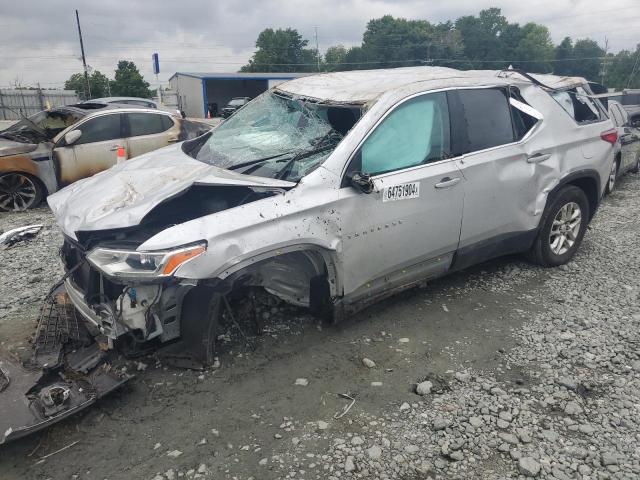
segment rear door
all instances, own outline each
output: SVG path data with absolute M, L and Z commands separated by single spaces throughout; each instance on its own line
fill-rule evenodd
M 124 114 L 127 124 L 127 142 L 128 146 L 127 151 L 128 158 L 132 158 L 168 145 L 175 142 L 179 141 L 179 127 L 169 115 L 165 115 L 161 113 L 149 112 L 131 112 Z
M 125 145 L 125 141 L 121 113 L 116 112 L 98 115 L 76 125 L 74 130 L 79 130 L 83 133 L 78 140 L 71 146 L 66 146 L 63 136 L 54 149 L 54 155 L 57 164 L 60 187 L 65 186 L 79 179 L 87 177 L 111 167 L 116 163 L 117 147 Z
M 533 210 L 538 192 L 537 170 L 534 163 L 547 161 L 553 152 L 547 151 L 526 153 L 522 140 L 537 123 L 538 119 L 511 105 L 515 103 L 526 106 L 523 102 L 509 100 L 517 95 L 507 88 L 458 89 L 450 93 L 453 128 L 465 132 L 467 144 L 464 150 L 465 154 L 459 158 L 458 165 L 465 179 L 465 195 L 458 262 L 459 268 L 519 248 L 520 243 L 526 243 L 533 232 L 539 218 Z

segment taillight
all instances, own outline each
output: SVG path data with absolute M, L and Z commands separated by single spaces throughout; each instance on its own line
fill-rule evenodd
M 609 130 L 602 133 L 601 134 L 601 139 L 612 144 L 612 145 L 616 143 L 618 138 L 618 135 L 617 130 L 613 129 L 614 130 Z

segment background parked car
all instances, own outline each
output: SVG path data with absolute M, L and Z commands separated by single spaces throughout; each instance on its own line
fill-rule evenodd
M 46 196 L 79 179 L 87 177 L 113 166 L 116 162 L 116 152 L 119 146 L 125 147 L 127 159 L 177 142 L 197 137 L 210 129 L 208 125 L 183 119 L 159 110 L 113 104 L 109 105 L 93 102 L 54 108 L 23 119 L 0 133 L 0 210 L 17 211 L 36 207 Z
M 221 111 L 221 117 L 226 118 L 233 114 L 236 111 L 241 108 L 245 105 L 251 100 L 250 97 L 236 97 L 231 100 Z
M 640 130 L 634 126 L 626 109 L 617 101 L 609 100 L 608 105 L 609 115 L 616 128 L 618 135 L 611 172 L 607 184 L 607 193 L 611 193 L 615 188 L 615 184 L 618 177 L 629 172 L 637 173 L 640 169 Z M 640 117 L 640 112 L 637 113 L 638 117 Z

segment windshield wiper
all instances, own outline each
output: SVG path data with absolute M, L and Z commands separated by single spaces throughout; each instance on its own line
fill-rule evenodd
M 230 170 L 234 170 L 253 165 L 265 162 L 283 156 L 292 154 L 294 152 L 290 151 L 289 152 L 285 152 L 267 157 L 262 158 L 249 161 L 243 163 L 237 164 L 228 167 L 226 168 Z
M 303 151 L 295 155 L 290 159 L 287 162 L 278 172 L 275 177 L 277 179 L 284 179 L 288 174 L 295 162 L 322 152 L 333 149 L 335 146 L 331 144 L 309 150 Z M 277 162 L 281 162 L 286 160 L 280 160 Z

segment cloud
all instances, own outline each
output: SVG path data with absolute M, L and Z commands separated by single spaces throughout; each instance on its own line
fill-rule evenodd
M 320 51 L 334 44 L 359 45 L 367 20 L 387 14 L 401 17 L 426 19 L 432 22 L 451 20 L 463 15 L 475 15 L 483 8 L 499 6 L 510 21 L 522 23 L 533 21 L 547 25 L 556 43 L 568 34 L 574 38 L 591 37 L 603 45 L 605 36 L 609 38 L 610 51 L 635 48 L 640 28 L 640 12 L 637 8 L 637 0 L 610 0 L 606 3 L 594 0 L 539 0 L 531 3 L 518 0 L 458 0 L 454 2 L 426 2 L 418 0 L 184 0 L 177 2 L 159 2 L 155 0 L 110 0 L 101 2 L 82 2 L 79 6 L 87 59 L 90 66 L 112 77 L 118 59 L 134 60 L 149 83 L 155 83 L 151 70 L 151 53 L 159 52 L 161 65 L 160 80 L 164 82 L 176 71 L 237 71 L 251 56 L 257 34 L 266 27 L 294 27 L 314 45 L 314 26 L 318 26 Z M 74 9 L 67 1 L 61 0 L 34 3 L 0 0 L 0 41 L 3 47 L 0 51 L 0 86 L 4 87 L 17 81 L 25 85 L 61 86 L 70 75 L 82 70 Z

